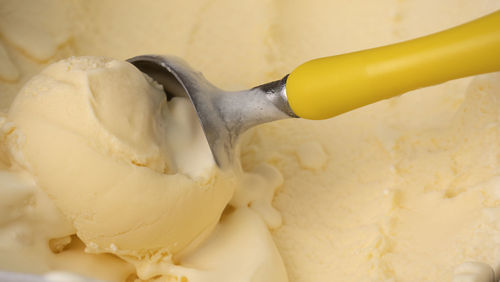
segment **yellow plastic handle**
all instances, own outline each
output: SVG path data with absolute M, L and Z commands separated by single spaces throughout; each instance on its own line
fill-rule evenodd
M 411 90 L 444 82 L 450 80 L 477 74 L 500 71 L 500 10 L 468 23 L 444 31 L 408 41 L 352 53 L 313 60 L 300 65 L 289 75 L 286 85 L 286 92 L 291 107 L 295 114 L 303 118 L 312 119 L 325 119 L 377 101 L 399 95 Z

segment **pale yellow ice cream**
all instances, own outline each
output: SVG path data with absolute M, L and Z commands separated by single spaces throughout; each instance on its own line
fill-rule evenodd
M 131 64 L 107 59 L 82 57 L 69 59 L 50 66 L 25 85 L 10 109 L 9 119 L 14 125 L 14 131 L 7 136 L 7 144 L 17 162 L 25 167 L 53 200 L 57 207 L 71 220 L 77 231 L 77 235 L 92 249 L 103 250 L 136 258 L 159 255 L 167 257 L 176 254 L 184 249 L 199 236 L 204 236 L 212 230 L 233 193 L 234 185 L 229 176 L 224 177 L 214 164 L 208 145 L 187 99 L 177 99 L 167 104 L 165 95 L 160 88 L 156 88 Z
M 28 82 L 17 96 L 10 110 L 8 119 L 12 126 L 6 136 L 6 145 L 14 162 L 30 173 L 76 230 L 76 234 L 86 245 L 87 252 L 99 253 L 104 252 L 112 253 L 136 265 L 139 277 L 145 280 L 159 275 L 181 276 L 182 271 L 171 271 L 172 264 L 187 261 L 204 259 L 202 254 L 187 255 L 208 237 L 215 227 L 238 184 L 233 171 L 223 172 L 216 166 L 192 105 L 185 98 L 175 98 L 168 103 L 163 90 L 129 63 L 98 57 L 80 57 L 64 60 L 50 66 Z M 271 270 L 254 270 L 246 275 L 271 275 L 278 272 L 270 282 L 284 279 L 281 262 L 272 243 L 263 243 L 268 248 L 258 249 L 259 244 L 252 244 L 258 255 L 274 254 L 276 263 L 268 264 Z M 241 224 L 245 224 L 247 215 L 238 216 L 239 211 L 234 215 L 227 214 L 228 219 L 243 217 Z M 218 231 L 217 242 L 234 234 L 225 235 L 228 231 Z M 269 234 L 257 235 L 250 236 L 255 240 L 266 240 Z M 224 264 L 222 280 L 229 281 L 230 276 L 226 272 Z M 266 258 L 257 256 L 255 264 L 260 265 Z M 220 228 L 238 231 L 238 227 L 227 227 L 228 223 Z M 211 252 L 211 263 L 217 263 L 216 254 Z M 227 254 L 240 249 L 225 247 Z M 192 277 L 186 274 L 189 279 L 208 279 Z M 255 225 L 250 222 L 244 229 Z M 221 273 L 210 274 L 215 277 Z
M 306 60 L 386 44 L 430 33 L 459 24 L 500 8 L 500 1 L 417 0 L 347 1 L 200 0 L 196 1 L 98 1 L 0 1 L 0 106 L 10 113 L 2 122 L 2 170 L 6 179 L 0 180 L 1 208 L 5 215 L 0 228 L 0 269 L 41 273 L 53 270 L 66 270 L 92 277 L 113 280 L 156 277 L 195 281 L 280 281 L 326 281 L 487 281 L 500 273 L 500 76 L 495 74 L 457 80 L 368 106 L 326 121 L 285 120 L 258 127 L 245 134 L 241 146 L 241 162 L 244 172 L 234 179 L 236 184 L 216 185 L 212 181 L 233 181 L 208 162 L 198 166 L 182 165 L 166 126 L 164 140 L 158 130 L 136 125 L 147 120 L 153 124 L 160 120 L 155 117 L 160 92 L 129 64 L 105 59 L 71 59 L 49 67 L 20 90 L 23 85 L 49 63 L 71 55 L 112 57 L 121 60 L 144 53 L 170 54 L 182 57 L 217 85 L 227 89 L 239 89 L 278 79 Z M 163 204 L 173 200 L 165 195 L 148 198 L 143 188 L 121 179 L 135 197 L 126 197 L 123 190 L 111 198 L 110 172 L 152 183 L 182 179 L 195 191 L 201 187 L 226 196 L 216 197 L 205 219 L 183 214 L 179 216 L 199 223 L 198 227 L 181 223 Z M 69 92 L 83 99 L 85 89 L 121 97 L 82 109 L 99 109 L 92 115 L 71 110 L 84 104 L 77 102 L 64 106 L 56 96 Z M 177 237 L 161 236 L 163 225 L 151 226 L 156 232 L 141 232 L 140 224 L 156 217 L 183 227 L 180 247 L 169 246 Z M 174 255 L 174 264 L 155 255 L 148 259 L 137 259 L 140 252 L 160 246 Z M 150 212 L 128 204 L 126 208 L 107 210 L 112 202 L 144 200 Z M 54 112 L 26 97 L 31 93 L 50 98 L 58 110 Z M 120 255 L 135 266 L 108 255 L 85 254 L 76 234 L 86 243 L 88 252 L 105 251 Z M 152 118 L 124 120 L 137 109 L 146 109 Z M 125 91 L 123 97 L 111 89 L 119 89 L 124 82 L 137 86 L 139 91 Z M 199 238 L 195 231 L 214 224 L 222 216 L 212 232 Z M 100 121 L 86 127 L 75 126 L 72 120 Z M 76 197 L 95 197 L 97 206 L 87 205 Z M 83 67 L 85 60 L 96 62 L 93 67 Z M 52 78 L 55 90 L 44 86 Z M 93 182 L 87 175 L 104 175 Z M 9 106 L 17 93 L 21 93 L 14 106 Z M 135 127 L 146 134 L 133 136 Z M 89 220 L 87 211 L 100 215 Z M 75 63 L 74 73 L 64 67 Z M 116 237 L 118 230 L 131 231 Z M 174 194 L 182 200 L 184 191 Z M 126 96 L 138 104 L 125 102 Z M 85 174 L 77 172 L 85 164 Z M 103 216 L 119 220 L 107 222 Z M 84 268 L 82 261 L 94 264 Z M 80 196 L 64 197 L 71 192 Z M 23 264 L 23 258 L 35 263 Z M 181 140 L 193 140 L 186 135 Z

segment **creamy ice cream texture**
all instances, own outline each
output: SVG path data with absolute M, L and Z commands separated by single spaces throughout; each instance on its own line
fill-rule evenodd
M 72 220 L 78 235 L 91 248 L 107 250 L 116 248 L 115 252 L 140 257 L 148 255 L 140 251 L 145 249 L 174 254 L 183 249 L 198 236 L 209 231 L 214 227 L 234 191 L 229 177 L 223 177 L 214 165 L 202 132 L 194 117 L 186 116 L 194 113 L 184 108 L 192 106 L 184 99 L 167 104 L 165 96 L 161 89 L 153 87 L 137 69 L 128 63 L 94 58 L 74 58 L 50 66 L 28 83 L 19 94 L 11 108 L 9 118 L 17 128 L 8 138 L 7 142 L 18 162 L 26 167 L 65 215 Z
M 301 62 L 314 58 L 395 42 L 456 25 L 500 8 L 496 1 L 310 1 L 306 2 L 238 1 L 128 2 L 118 6 L 115 1 L 1 1 L 0 6 L 0 104 L 7 114 L 2 119 L 0 194 L 0 269 L 38 273 L 61 270 L 108 280 L 161 278 L 182 281 L 286 281 L 378 281 L 488 281 L 500 268 L 499 159 L 500 77 L 496 74 L 458 80 L 381 102 L 326 121 L 285 120 L 259 127 L 245 134 L 240 149 L 242 172 L 226 174 L 214 165 L 188 102 L 180 100 L 166 102 L 161 90 L 128 63 L 96 56 L 72 58 L 45 66 L 69 55 L 93 55 L 123 59 L 146 53 L 180 55 L 218 85 L 229 89 L 246 88 L 281 77 Z
M 76 231 L 76 235 L 85 243 L 87 252 L 115 254 L 136 266 L 139 277 L 145 280 L 161 274 L 182 277 L 183 270 L 171 270 L 173 263 L 195 260 L 194 265 L 203 251 L 187 254 L 205 240 L 213 230 L 234 193 L 243 195 L 237 197 L 242 210 L 253 200 L 240 191 L 234 191 L 237 184 L 233 173 L 220 171 L 215 164 L 194 110 L 187 99 L 175 98 L 168 102 L 162 89 L 129 63 L 97 57 L 79 57 L 61 61 L 48 67 L 26 84 L 16 98 L 9 112 L 9 120 L 13 125 L 6 137 L 6 145 L 14 161 L 32 175 L 41 189 L 45 191 L 59 210 L 64 214 Z M 264 240 L 251 245 L 256 249 L 244 256 L 249 256 L 256 251 L 259 256 L 250 259 L 258 266 L 265 262 L 270 269 L 251 269 L 250 276 L 262 275 L 277 281 L 286 279 L 280 260 L 263 221 L 259 223 L 244 211 L 226 212 L 226 221 L 231 222 L 238 218 L 254 229 L 243 235 L 246 241 Z M 227 244 L 239 227 L 226 227 L 227 223 L 221 227 L 213 244 L 217 245 L 222 238 L 229 237 Z M 210 281 L 221 275 L 217 266 L 215 273 L 193 278 L 197 274 L 187 274 L 188 279 Z M 224 277 L 215 279 L 230 281 L 231 275 L 226 273 L 227 261 L 222 269 Z M 211 260 L 216 263 L 217 252 L 210 251 Z M 233 246 L 228 252 L 240 251 L 239 246 Z M 273 193 L 275 188 L 264 184 Z M 253 238 L 246 238 L 253 233 Z

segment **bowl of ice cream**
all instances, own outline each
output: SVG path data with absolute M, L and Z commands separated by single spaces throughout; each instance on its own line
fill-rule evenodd
M 124 60 L 139 54 L 172 54 L 183 58 L 217 85 L 230 90 L 244 89 L 277 79 L 301 63 L 314 58 L 393 43 L 448 28 L 492 12 L 500 7 L 494 2 L 419 1 L 387 2 L 345 1 L 313 1 L 289 3 L 262 1 L 166 1 L 162 2 L 114 1 L 0 1 L 0 107 L 2 111 L 0 153 L 0 269 L 8 280 L 24 273 L 23 279 L 91 279 L 115 281 L 151 280 L 182 281 L 452 281 L 491 281 L 500 268 L 500 147 L 500 75 L 495 73 L 453 81 L 367 106 L 325 121 L 285 120 L 259 126 L 245 133 L 237 149 L 242 171 L 228 173 L 216 167 L 189 103 L 178 98 L 168 102 L 158 85 Z

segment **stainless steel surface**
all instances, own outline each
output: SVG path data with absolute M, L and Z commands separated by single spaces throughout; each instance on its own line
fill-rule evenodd
M 21 273 L 9 272 L 4 272 L 0 271 L 0 281 L 17 282 L 49 282 L 44 277 L 40 275 L 30 274 Z
M 0 270 L 0 281 L 3 282 L 97 282 L 101 281 L 77 275 L 72 273 L 66 272 L 49 272 L 42 275 L 36 274 L 32 274 L 16 272 L 12 272 L 4 271 Z
M 240 135 L 251 127 L 264 123 L 285 118 L 296 117 L 288 103 L 285 86 L 287 75 L 281 80 L 268 83 L 248 90 L 233 92 L 225 91 L 216 87 L 206 80 L 201 73 L 193 70 L 182 60 L 175 57 L 152 55 L 136 56 L 127 60 L 164 87 L 168 99 L 175 97 L 189 97 L 196 111 L 215 160 L 218 166 L 222 168 L 231 167 L 234 163 L 234 150 Z

